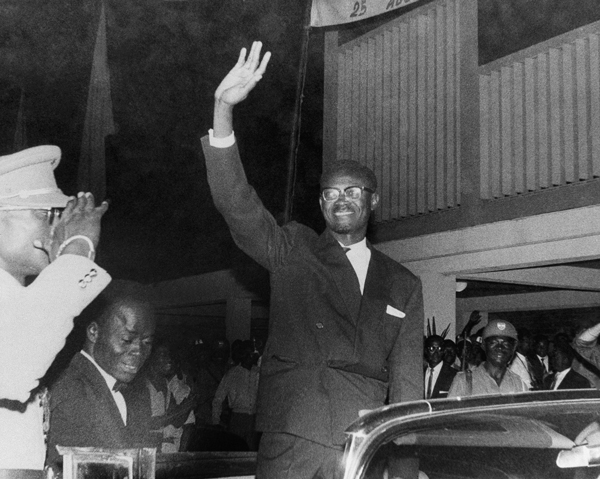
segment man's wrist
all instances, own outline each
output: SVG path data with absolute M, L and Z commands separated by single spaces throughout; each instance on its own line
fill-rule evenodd
M 228 137 L 233 131 L 233 106 L 219 100 L 215 100 L 214 111 L 214 122 L 213 120 L 214 136 L 217 138 L 221 138 Z
M 75 235 L 66 239 L 59 247 L 56 256 L 58 257 L 64 254 L 72 254 L 84 256 L 93 261 L 95 258 L 95 248 L 91 239 L 84 235 Z

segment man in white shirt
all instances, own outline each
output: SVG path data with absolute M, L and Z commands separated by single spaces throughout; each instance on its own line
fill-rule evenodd
M 38 390 L 39 381 L 65 343 L 66 338 L 73 326 L 73 319 L 110 283 L 110 276 L 94 262 L 96 248 L 99 242 L 101 218 L 108 208 L 107 202 L 96 208 L 93 196 L 88 193 L 69 198 L 57 187 L 53 171 L 60 163 L 61 153 L 59 147 L 46 145 L 27 149 L 11 155 L 0 157 L 0 477 L 41 477 L 46 451 L 44 440 L 45 430 L 44 412 L 47 407 L 47 395 Z M 31 277 L 37 278 L 25 286 Z
M 255 363 L 257 358 L 253 354 L 254 350 L 251 340 L 243 341 L 240 351 L 240 362 L 226 373 L 220 383 L 213 401 L 213 424 L 220 424 L 223 400 L 227 399 L 228 404 L 232 411 L 228 427 L 230 432 L 239 436 L 244 439 L 250 450 L 255 451 L 257 447 L 257 439 L 255 429 L 256 402 L 259 378 L 259 370 Z
M 121 391 L 122 387 L 132 381 L 150 354 L 155 327 L 155 316 L 152 308 L 143 297 L 130 293 L 112 292 L 99 296 L 85 313 L 86 319 L 91 322 L 87 325 L 84 349 L 75 355 L 59 379 L 51 388 L 51 416 L 48 446 L 48 464 L 55 470 L 60 469 L 61 459 L 56 449 L 56 445 L 84 447 L 125 448 L 146 446 L 146 430 L 136 428 L 144 425 L 134 420 L 130 425 L 131 412 Z
M 193 433 L 195 422 L 195 416 L 193 410 L 197 403 L 197 398 L 191 394 L 191 388 L 184 381 L 179 379 L 176 374 L 175 363 L 169 345 L 163 343 L 156 346 L 152 353 L 145 383 L 149 396 L 152 420 L 151 425 L 152 433 L 156 436 L 156 443 L 159 452 L 166 453 L 183 452 L 187 450 L 187 443 Z
M 509 370 L 521 377 L 527 388 L 529 390 L 533 389 L 534 382 L 531 373 L 531 366 L 528 358 L 531 348 L 531 334 L 527 328 L 519 328 L 517 331 L 518 337 L 517 348 L 513 359 L 509 366 Z

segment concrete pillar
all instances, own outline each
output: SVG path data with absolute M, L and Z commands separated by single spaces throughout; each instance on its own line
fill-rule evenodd
M 251 338 L 251 309 L 252 301 L 250 298 L 228 297 L 226 304 L 226 336 L 230 344 L 237 339 L 246 340 Z
M 453 275 L 446 275 L 435 272 L 427 272 L 419 274 L 423 287 L 423 293 L 425 320 L 424 330 L 426 334 L 427 317 L 431 323 L 435 316 L 436 330 L 439 335 L 450 323 L 450 327 L 446 337 L 449 339 L 454 339 L 456 332 L 456 277 Z

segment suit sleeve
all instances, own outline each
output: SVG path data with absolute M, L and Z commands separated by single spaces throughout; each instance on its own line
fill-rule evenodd
M 43 270 L 34 282 L 27 287 L 17 286 L 8 296 L 2 295 L 0 302 L 0 329 L 3 333 L 0 337 L 0 398 L 15 400 L 25 402 L 64 345 L 66 338 L 73 326 L 73 319 L 110 283 L 110 276 L 104 270 L 88 259 L 77 255 L 63 255 Z
M 290 238 L 260 201 L 254 189 L 248 183 L 238 151 L 237 144 L 227 148 L 216 148 L 209 145 L 208 135 L 201 139 L 206 162 L 208 182 L 215 205 L 226 221 L 235 242 L 241 249 L 269 271 L 274 271 L 286 255 L 291 246 Z
M 600 348 L 599 348 L 596 340 L 592 341 L 584 341 L 578 338 L 573 341 L 572 345 L 576 352 L 580 354 L 583 359 L 584 359 L 597 368 L 600 368 Z
M 419 400 L 423 398 L 423 335 L 424 313 L 421 281 L 417 279 L 414 287 L 406 304 L 404 312 L 406 315 L 403 321 L 390 357 L 389 365 L 390 371 L 390 403 Z

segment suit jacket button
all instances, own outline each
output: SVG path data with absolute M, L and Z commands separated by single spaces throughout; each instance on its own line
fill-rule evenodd
M 381 373 L 386 373 L 388 372 L 388 368 L 387 366 L 383 366 L 381 370 L 383 372 Z
M 324 327 L 323 323 L 319 322 L 317 324 L 316 322 L 316 327 L 319 329 L 323 329 Z

